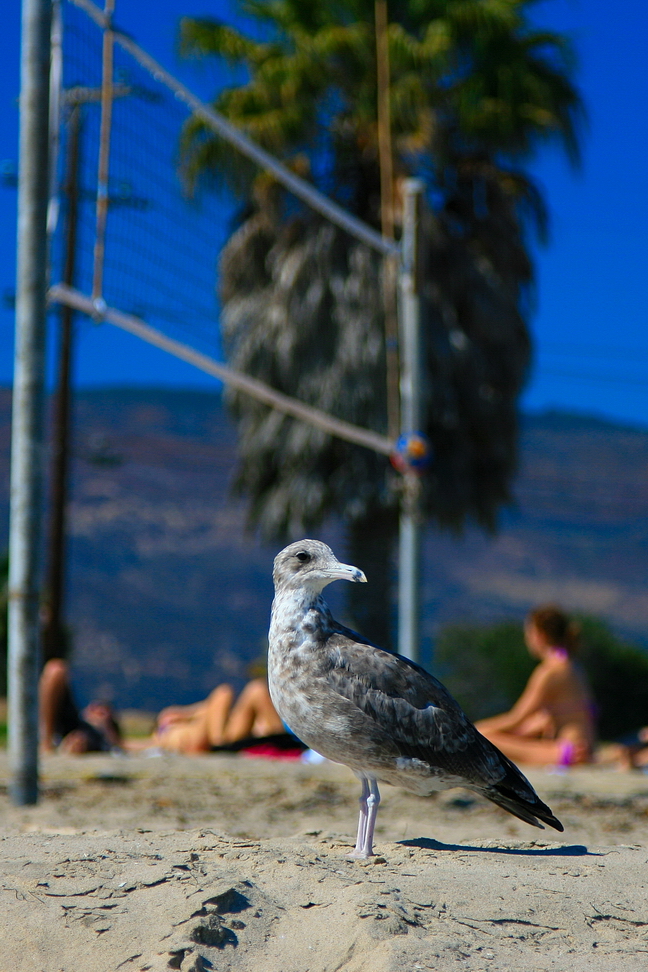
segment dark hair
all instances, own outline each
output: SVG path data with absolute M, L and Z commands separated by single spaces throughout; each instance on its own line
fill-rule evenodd
M 550 604 L 540 606 L 529 613 L 527 621 L 539 631 L 550 645 L 563 648 L 572 655 L 579 648 L 581 628 L 579 624 L 571 619 L 561 608 L 555 605 Z

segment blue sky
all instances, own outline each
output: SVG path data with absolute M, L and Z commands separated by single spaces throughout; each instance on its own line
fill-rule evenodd
M 537 250 L 538 301 L 531 325 L 536 350 L 533 371 L 522 403 L 534 411 L 552 407 L 593 413 L 633 423 L 648 424 L 648 193 L 646 189 L 646 156 L 648 152 L 648 72 L 645 66 L 648 19 L 646 0 L 626 0 L 615 6 L 607 0 L 545 0 L 534 7 L 537 21 L 573 37 L 579 60 L 577 80 L 587 105 L 589 121 L 583 140 L 583 167 L 575 174 L 558 151 L 546 150 L 531 166 L 552 211 L 550 246 Z M 76 365 L 76 382 L 81 386 L 131 383 L 214 388 L 211 378 L 108 327 L 83 327 Z M 177 21 L 182 14 L 231 16 L 234 4 L 216 0 L 117 0 L 117 21 L 147 49 L 205 98 L 211 91 L 210 75 L 178 59 L 174 51 Z M 6 39 L 0 69 L 0 160 L 17 160 L 20 3 L 12 0 L 3 8 Z M 0 185 L 0 384 L 11 382 L 13 313 L 2 299 L 15 288 L 15 190 Z

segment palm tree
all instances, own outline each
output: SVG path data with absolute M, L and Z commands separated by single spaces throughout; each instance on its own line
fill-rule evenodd
M 516 466 L 517 400 L 528 370 L 531 349 L 527 327 L 533 280 L 528 233 L 546 231 L 546 213 L 541 196 L 522 166 L 542 141 L 560 140 L 573 160 L 577 157 L 577 125 L 583 108 L 570 79 L 570 50 L 562 36 L 532 28 L 528 16 L 529 0 L 391 0 L 388 32 L 395 178 L 415 174 L 425 179 L 430 210 L 422 270 L 427 379 L 426 428 L 435 456 L 424 487 L 427 514 L 439 525 L 458 530 L 469 520 L 494 530 L 499 508 L 510 500 L 509 485 Z M 183 174 L 191 187 L 203 179 L 224 179 L 243 201 L 240 223 L 223 251 L 221 262 L 222 329 L 231 365 L 305 401 L 366 427 L 386 432 L 385 362 L 379 257 L 302 206 L 213 135 L 198 118 L 185 127 L 182 145 Z M 246 70 L 246 80 L 219 93 L 214 106 L 251 137 L 370 224 L 380 226 L 374 0 L 346 0 L 318 5 L 304 0 L 245 0 L 241 8 L 253 20 L 254 36 L 210 19 L 181 21 L 181 49 L 190 56 L 216 56 Z M 394 546 L 399 482 L 382 457 L 335 439 L 235 393 L 227 397 L 240 431 L 237 488 L 249 498 L 250 521 L 270 537 L 294 536 L 315 527 L 331 514 L 341 515 L 349 527 L 350 556 L 373 574 L 375 599 L 364 619 L 351 604 L 352 619 L 370 636 L 384 640 L 392 570 L 385 552 Z

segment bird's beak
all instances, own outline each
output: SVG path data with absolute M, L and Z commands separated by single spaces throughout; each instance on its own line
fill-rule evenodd
M 358 582 L 367 583 L 366 575 L 359 569 L 351 565 L 344 564 L 338 563 L 330 567 L 325 568 L 323 572 L 329 580 L 341 579 L 353 582 Z

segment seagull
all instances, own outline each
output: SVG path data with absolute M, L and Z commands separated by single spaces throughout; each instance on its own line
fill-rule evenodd
M 420 796 L 457 785 L 477 792 L 520 819 L 543 830 L 543 822 L 561 832 L 564 828 L 516 766 L 475 728 L 443 685 L 423 668 L 408 659 L 382 649 L 335 620 L 322 596 L 323 588 L 336 579 L 366 583 L 365 574 L 355 566 L 340 563 L 329 546 L 318 540 L 306 539 L 289 545 L 275 557 L 273 575 L 275 589 L 269 634 L 268 679 L 272 701 L 283 721 L 305 744 L 328 759 L 348 766 L 361 781 L 360 812 L 356 845 L 349 857 L 363 859 L 373 856 L 373 837 L 380 797 L 378 781 L 400 786 Z

